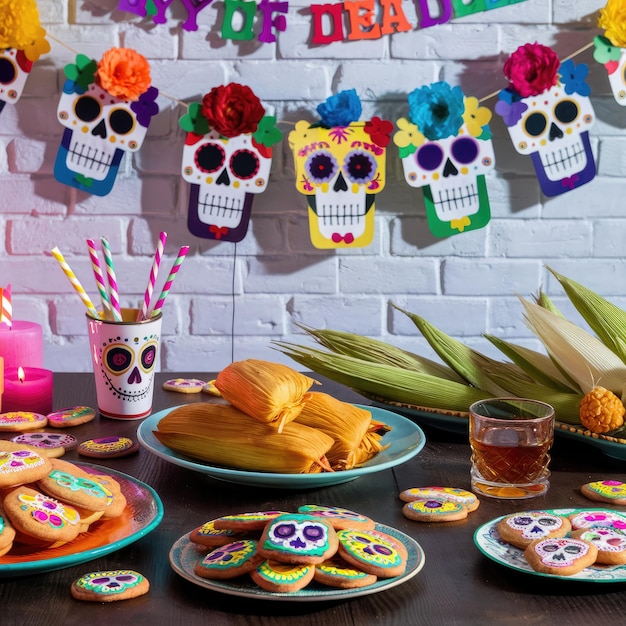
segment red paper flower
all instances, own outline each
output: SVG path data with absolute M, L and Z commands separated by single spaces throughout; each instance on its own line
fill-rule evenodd
M 264 109 L 257 97 L 249 87 L 234 83 L 213 88 L 208 94 L 204 95 L 202 102 L 202 113 L 206 118 L 210 126 L 219 132 L 221 136 L 230 138 L 243 134 L 256 132 L 259 122 L 264 114 Z
M 525 97 L 537 95 L 550 88 L 556 84 L 558 79 L 557 73 L 560 62 L 555 52 L 549 47 L 536 43 L 522 45 L 513 53 L 505 63 L 503 70 L 512 87 L 520 96 Z
M 112 48 L 103 54 L 96 73 L 100 86 L 113 96 L 122 99 L 136 101 L 150 86 L 151 82 L 150 67 L 145 57 L 134 50 L 122 48 Z
M 386 147 L 389 143 L 391 138 L 391 134 L 393 130 L 393 125 L 390 121 L 382 119 L 374 115 L 371 120 L 365 124 L 364 131 L 370 135 L 371 140 L 379 146 Z

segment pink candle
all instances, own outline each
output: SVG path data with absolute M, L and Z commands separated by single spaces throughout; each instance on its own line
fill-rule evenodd
M 41 325 L 33 322 L 13 320 L 11 329 L 5 324 L 0 324 L 0 354 L 4 359 L 5 368 L 30 367 L 40 368 L 43 364 L 43 338 Z
M 53 373 L 49 370 L 31 367 L 5 369 L 4 384 L 4 393 L 2 397 L 2 413 L 18 411 L 38 413 L 46 415 L 53 411 Z

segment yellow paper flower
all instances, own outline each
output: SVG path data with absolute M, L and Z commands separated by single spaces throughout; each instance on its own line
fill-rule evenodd
M 290 147 L 299 146 L 305 142 L 308 133 L 311 126 L 310 122 L 302 120 L 296 122 L 294 130 L 289 133 L 288 139 Z
M 97 76 L 100 86 L 113 96 L 127 100 L 136 101 L 141 95 L 147 91 L 151 83 L 150 67 L 147 60 L 135 50 L 127 48 L 113 48 L 104 53 L 98 65 Z
M 598 22 L 599 27 L 605 29 L 605 35 L 615 47 L 626 47 L 626 0 L 608 0 L 605 8 L 600 10 L 600 16 Z
M 418 130 L 417 126 L 405 118 L 399 118 L 396 123 L 400 130 L 395 133 L 393 139 L 394 143 L 400 148 L 406 148 L 409 146 L 413 146 L 418 147 L 425 142 L 425 136 Z
M 0 44 L 0 48 L 13 48 L 22 50 L 31 45 L 38 38 L 40 30 L 40 23 L 37 5 L 35 0 L 0 0 Z
M 493 113 L 486 107 L 480 107 L 478 99 L 475 97 L 465 97 L 465 111 L 463 115 L 464 122 L 467 127 L 470 134 L 474 137 L 479 137 L 483 132 L 483 127 L 487 125 L 490 121 Z
M 38 37 L 29 45 L 28 45 L 23 48 L 26 58 L 32 62 L 37 61 L 42 54 L 47 54 L 50 50 L 50 44 L 45 38 L 46 32 L 44 28 L 39 28 Z

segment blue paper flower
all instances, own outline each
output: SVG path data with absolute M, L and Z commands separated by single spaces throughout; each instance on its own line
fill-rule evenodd
M 330 97 L 325 102 L 317 105 L 317 111 L 322 119 L 322 124 L 326 127 L 330 128 L 335 127 L 344 127 L 358 120 L 362 112 L 361 103 L 355 89 L 340 92 Z
M 591 92 L 590 88 L 585 81 L 588 73 L 588 67 L 585 63 L 577 65 L 570 59 L 561 64 L 559 71 L 561 81 L 564 85 L 565 92 L 569 95 L 576 93 L 582 96 L 589 96 Z
M 459 130 L 463 124 L 464 102 L 464 95 L 459 86 L 453 87 L 443 81 L 413 90 L 408 96 L 409 110 L 409 117 L 423 135 L 430 140 L 435 140 L 457 135 Z

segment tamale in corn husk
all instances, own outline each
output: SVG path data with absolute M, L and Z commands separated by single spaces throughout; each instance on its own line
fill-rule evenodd
M 219 373 L 215 381 L 215 386 L 224 398 L 234 406 L 259 421 L 271 425 L 281 431 L 285 424 L 296 418 L 308 396 L 307 392 L 316 381 L 285 365 L 253 359 L 231 363 Z
M 338 470 L 352 469 L 357 465 L 363 463 L 380 451 L 383 447 L 378 444 L 380 437 L 375 430 L 369 431 L 372 424 L 371 412 L 367 410 L 339 400 L 325 393 L 319 392 L 310 392 L 302 410 L 296 419 L 296 423 L 306 425 L 320 430 L 333 438 L 333 445 L 326 455 L 333 469 Z
M 325 456 L 333 444 L 332 438 L 320 431 L 301 424 L 287 423 L 280 434 L 276 428 L 256 420 L 235 407 L 220 403 L 194 403 L 175 408 L 158 423 L 154 435 L 164 445 L 193 459 L 213 464 L 241 470 L 264 472 L 296 474 L 301 473 L 316 473 L 333 470 Z

